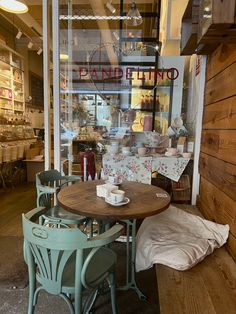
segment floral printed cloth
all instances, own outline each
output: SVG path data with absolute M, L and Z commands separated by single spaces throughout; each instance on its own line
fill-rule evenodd
M 174 181 L 178 182 L 180 178 L 190 159 L 189 158 L 177 157 L 153 157 L 152 162 L 152 171 L 156 171 L 160 174 Z
M 103 169 L 105 177 L 112 176 L 116 176 L 122 181 L 126 180 L 131 181 L 135 181 L 147 184 L 151 184 L 151 180 L 152 172 L 155 171 L 177 182 L 182 174 L 190 159 L 181 157 L 156 157 L 126 156 L 119 154 L 112 156 L 106 153 L 103 157 Z

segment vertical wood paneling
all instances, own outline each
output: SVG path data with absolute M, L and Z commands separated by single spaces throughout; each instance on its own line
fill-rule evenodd
M 229 224 L 230 228 L 230 232 L 236 237 L 236 223 L 235 225 L 236 217 L 236 210 L 235 201 L 234 201 L 217 187 L 202 177 L 200 186 L 202 205 L 203 210 L 210 216 L 212 220 L 216 221 L 222 224 Z
M 236 95 L 236 90 L 235 86 L 236 78 L 236 62 L 234 62 L 234 63 L 218 74 L 213 78 L 210 80 L 206 82 L 205 95 L 205 105 L 207 105 L 221 100 Z
M 236 164 L 236 130 L 204 130 L 202 133 L 201 147 L 201 151 L 212 156 L 231 163 Z
M 205 179 L 213 184 L 220 190 L 230 197 L 232 200 L 236 202 L 236 166 L 229 163 L 223 161 L 219 159 L 203 153 L 202 152 L 200 156 L 199 167 L 201 177 Z
M 236 96 L 234 96 L 218 102 L 207 106 L 206 105 L 204 109 L 203 122 L 203 129 L 236 129 Z
M 209 80 L 216 75 L 221 72 L 227 67 L 236 61 L 236 44 L 222 44 L 209 56 L 207 62 L 206 78 L 207 82 Z
M 236 260 L 236 44 L 224 44 L 217 48 L 208 58 L 207 65 L 205 91 L 205 102 L 203 118 L 203 129 L 201 143 L 201 154 L 199 167 L 201 176 L 199 203 L 198 203 L 201 210 L 205 217 L 218 223 L 229 224 L 230 228 L 230 234 L 227 245 L 230 253 Z

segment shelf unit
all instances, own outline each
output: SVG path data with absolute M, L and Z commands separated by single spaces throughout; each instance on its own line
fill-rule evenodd
M 7 112 L 21 114 L 25 112 L 24 74 L 23 63 L 23 58 L 17 53 L 8 47 L 0 44 L 0 112 L 7 113 Z
M 168 126 L 171 124 L 171 112 L 172 108 L 173 88 L 173 81 L 167 75 L 167 71 L 162 70 L 162 75 L 161 79 L 144 80 L 142 85 L 138 88 L 136 87 L 137 83 L 137 80 L 133 79 L 131 83 L 134 87 L 130 98 L 131 108 L 132 109 L 137 111 L 133 126 L 132 125 L 132 130 L 138 132 L 146 131 L 150 131 L 154 130 L 162 134 L 166 134 Z M 144 76 L 146 78 L 145 74 L 145 70 L 143 70 Z

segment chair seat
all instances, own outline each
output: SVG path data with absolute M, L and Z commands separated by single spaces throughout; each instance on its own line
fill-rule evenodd
M 106 278 L 110 270 L 115 266 L 116 260 L 116 256 L 114 252 L 110 249 L 105 247 L 102 247 L 94 254 L 87 268 L 86 273 L 86 283 L 90 288 L 94 288 Z M 67 293 L 74 293 L 75 281 L 75 263 L 76 257 L 74 253 L 69 260 L 66 265 L 63 273 L 62 282 L 62 291 L 60 292 Z M 37 279 L 39 283 L 43 284 L 43 280 L 38 272 L 37 274 Z M 48 287 L 48 293 L 53 293 L 50 291 L 50 287 Z M 90 250 L 87 250 L 87 256 Z
M 87 218 L 84 216 L 79 215 L 71 213 L 59 206 L 54 206 L 46 211 L 44 215 L 45 216 L 51 219 L 61 219 L 65 223 L 77 224 L 78 222 L 80 223 L 86 220 Z
M 106 278 L 108 274 L 112 269 L 115 266 L 117 258 L 115 252 L 110 249 L 106 247 L 103 247 L 97 251 L 93 256 L 90 261 L 87 267 L 86 274 L 86 282 L 89 287 L 93 288 L 95 287 Z

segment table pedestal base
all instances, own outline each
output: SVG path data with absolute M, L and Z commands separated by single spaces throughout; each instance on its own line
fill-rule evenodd
M 146 301 L 147 297 L 141 292 L 137 285 L 135 277 L 135 266 L 136 246 L 136 219 L 131 219 L 133 220 L 122 220 L 126 225 L 126 282 L 124 286 L 118 288 L 118 290 L 125 290 L 134 289 L 137 294 L 140 300 Z M 131 246 L 131 255 L 130 252 L 130 238 L 132 239 Z M 130 230 L 131 232 L 131 238 L 130 235 Z

